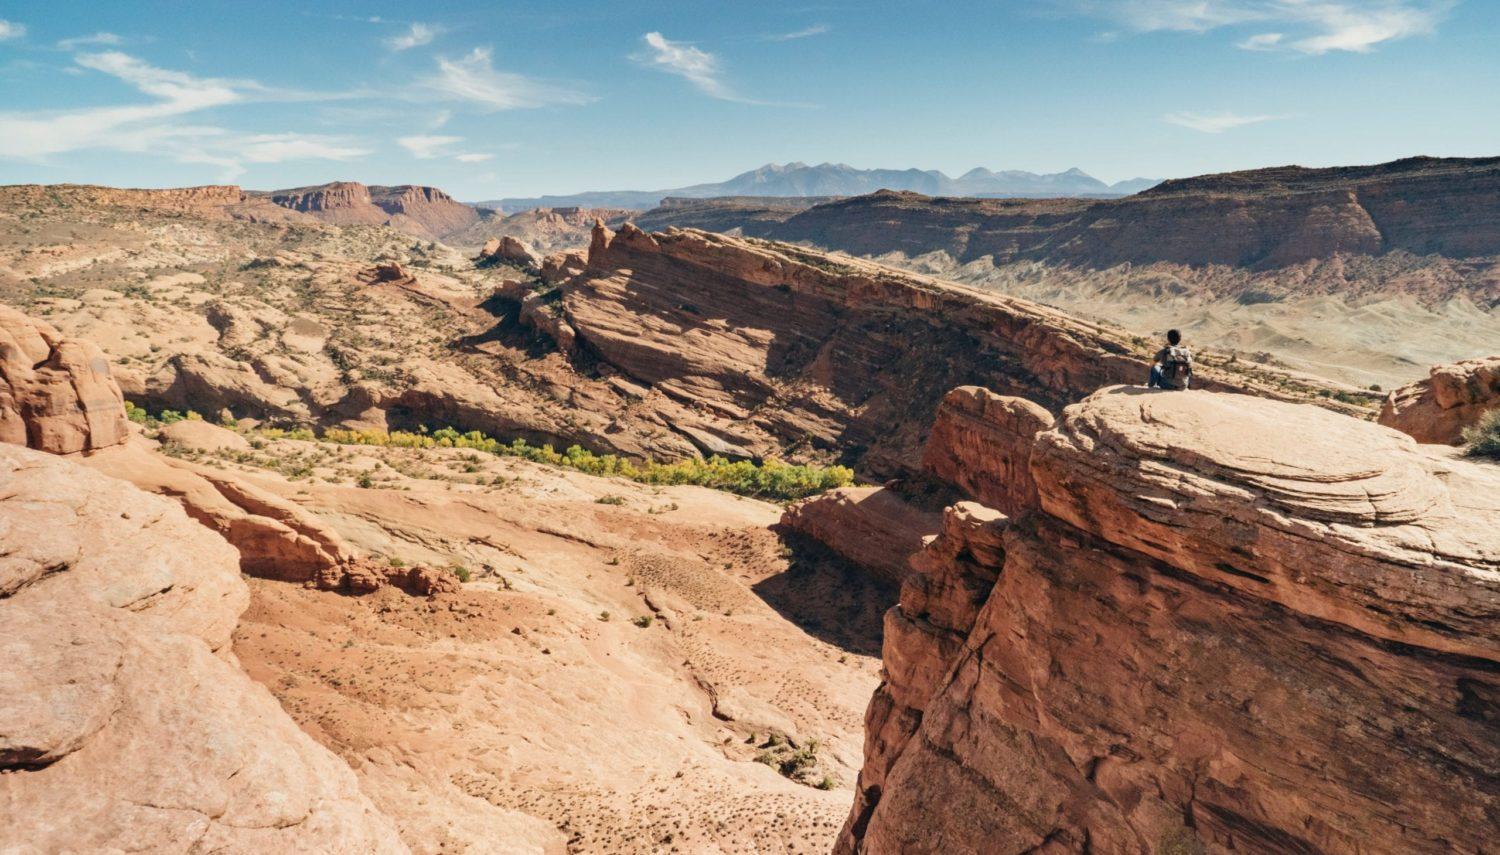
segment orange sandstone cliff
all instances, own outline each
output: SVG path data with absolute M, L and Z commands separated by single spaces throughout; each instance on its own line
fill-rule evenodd
M 986 477 L 983 493 L 992 497 L 1036 496 L 1005 514 L 972 501 L 948 509 L 941 532 L 911 559 L 912 572 L 885 621 L 884 680 L 867 711 L 865 764 L 855 805 L 836 848 L 840 852 L 1482 852 L 1500 833 L 1500 622 L 1500 468 L 1426 450 L 1397 432 L 1314 408 L 1231 394 L 1150 392 L 1116 387 L 1067 408 L 1053 428 L 1010 417 L 1023 403 L 994 401 L 976 411 L 973 390 L 949 398 L 938 421 L 994 411 L 995 452 L 1029 444 L 1029 470 L 1011 469 L 1019 483 L 1007 488 Z M 987 465 L 980 430 L 968 430 L 964 441 L 938 430 L 929 458 Z

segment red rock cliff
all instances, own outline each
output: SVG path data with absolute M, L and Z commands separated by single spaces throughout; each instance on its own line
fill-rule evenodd
M 859 797 L 839 844 L 841 852 L 1481 852 L 1500 832 L 1500 533 L 1500 467 L 1430 454 L 1399 433 L 1322 410 L 1237 395 L 1112 389 L 1066 409 L 1057 426 L 1036 436 L 1030 460 L 1038 501 L 1009 520 L 971 504 L 952 509 L 942 537 L 922 551 L 887 623 L 884 683 L 871 703 Z

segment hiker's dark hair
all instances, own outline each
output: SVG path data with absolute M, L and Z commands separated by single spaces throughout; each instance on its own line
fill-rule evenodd
M 1170 345 L 1176 345 L 1180 343 L 1181 339 L 1181 334 L 1179 330 L 1175 329 L 1170 329 L 1167 333 L 1167 339 Z

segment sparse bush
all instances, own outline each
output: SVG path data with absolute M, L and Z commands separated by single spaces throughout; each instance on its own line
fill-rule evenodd
M 604 495 L 595 500 L 597 504 L 614 505 L 624 505 L 626 502 L 625 498 L 617 495 Z
M 649 615 L 644 615 L 634 618 L 633 621 L 634 625 L 643 629 L 650 627 L 653 621 L 653 616 Z
M 533 446 L 518 438 L 508 444 L 477 431 L 462 433 L 448 427 L 429 432 L 326 429 L 321 439 L 341 444 L 409 448 L 464 448 L 502 456 L 516 457 L 543 464 L 563 467 L 594 475 L 622 477 L 647 484 L 704 486 L 756 497 L 785 500 L 796 499 L 853 483 L 853 471 L 843 466 L 821 467 L 789 464 L 771 459 L 759 465 L 750 461 L 731 461 L 718 456 L 665 463 L 651 461 L 636 463 L 613 454 L 599 455 L 574 445 L 559 453 L 552 445 Z M 606 496 L 597 501 L 604 504 L 616 504 Z
M 599 613 L 598 619 L 603 622 L 607 622 L 611 620 L 611 614 L 608 610 L 604 610 Z
M 1500 408 L 1487 413 L 1474 425 L 1464 430 L 1463 437 L 1467 447 L 1465 452 L 1469 456 L 1500 460 Z
M 358 477 L 356 482 L 358 487 L 362 488 L 369 489 L 374 487 L 374 481 L 370 472 L 366 471 L 361 473 Z
M 461 583 L 468 583 L 471 579 L 471 572 L 467 567 L 460 565 L 454 565 L 449 568 L 455 577 L 456 576 Z

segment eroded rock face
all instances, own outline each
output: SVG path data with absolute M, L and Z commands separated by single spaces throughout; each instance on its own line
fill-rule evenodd
M 1038 436 L 1031 459 L 1040 507 L 1020 515 L 1004 535 L 998 579 L 984 597 L 982 578 L 923 599 L 905 592 L 887 625 L 887 683 L 872 701 L 860 798 L 840 841 L 845 852 L 1483 851 L 1498 829 L 1500 751 L 1500 632 L 1500 469 L 1428 453 L 1394 431 L 1318 410 L 1242 396 L 1113 389 L 1068 408 L 1055 428 Z M 931 626 L 962 624 L 977 598 L 985 600 L 963 637 L 889 629 L 924 608 Z
M 1036 489 L 1030 473 L 1031 446 L 1035 435 L 1054 426 L 1054 418 L 1047 410 L 1028 400 L 1000 395 L 980 387 L 968 386 L 955 389 L 945 395 L 939 406 L 923 458 L 923 468 L 986 505 L 1009 514 L 1036 504 Z
M 881 487 L 847 487 L 833 490 L 793 504 L 782 516 L 781 523 L 826 545 L 890 583 L 900 584 L 908 574 L 907 557 L 922 548 L 924 539 L 936 533 L 940 524 L 940 515 L 921 510 L 905 501 L 894 491 Z
M 729 441 L 746 448 L 764 447 L 764 435 L 784 441 L 809 437 L 825 447 L 868 447 L 863 464 L 877 474 L 914 471 L 941 392 L 963 383 L 982 383 L 1058 407 L 1108 383 L 1140 381 L 1146 362 L 1125 336 L 1035 304 L 976 291 L 857 260 L 690 230 L 649 234 L 627 224 L 616 233 L 600 225 L 595 229 L 585 271 L 562 283 L 562 312 L 581 343 L 633 379 L 740 425 Z
M 1500 408 L 1500 355 L 1487 358 L 1468 360 L 1454 364 L 1434 366 L 1428 378 L 1393 391 L 1386 399 L 1379 416 L 1380 424 L 1395 428 L 1424 443 L 1457 444 L 1463 441 L 1463 430 L 1478 422 L 1485 413 Z
M 405 852 L 393 827 L 361 794 L 351 770 L 301 731 L 266 690 L 241 672 L 227 652 L 231 633 L 248 600 L 233 548 L 171 503 L 66 460 L 9 445 L 0 445 L 0 642 L 6 665 L 0 672 L 0 815 L 0 848 L 17 851 L 152 850 Z
M 108 361 L 100 350 L 90 342 L 65 337 L 50 325 L 0 304 L 0 441 L 31 447 L 51 453 L 67 454 L 110 446 L 125 441 L 129 433 L 120 389 L 111 376 Z

